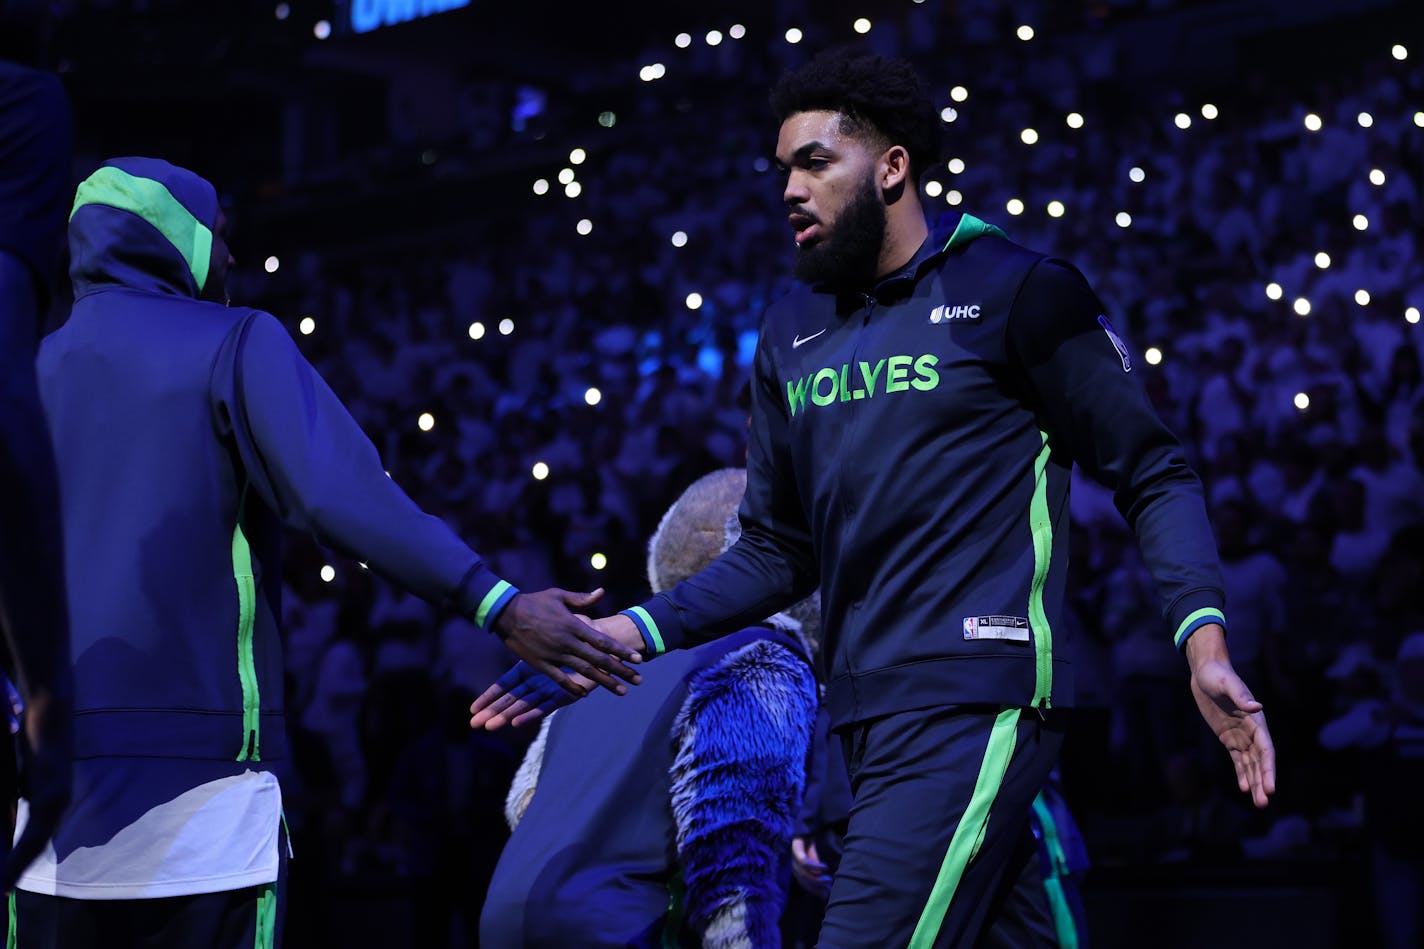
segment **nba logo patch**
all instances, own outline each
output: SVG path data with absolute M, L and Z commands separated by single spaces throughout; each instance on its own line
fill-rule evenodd
M 967 640 L 978 638 L 977 631 L 977 617 L 963 617 L 963 624 L 964 638 Z

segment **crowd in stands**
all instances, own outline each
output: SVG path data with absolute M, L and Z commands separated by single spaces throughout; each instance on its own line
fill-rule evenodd
M 1072 609 L 1081 712 L 1064 759 L 1066 789 L 1097 865 L 1350 858 L 1398 879 L 1418 825 L 1385 769 L 1418 768 L 1424 725 L 1424 350 L 1424 262 L 1418 247 L 1424 223 L 1424 74 L 1389 50 L 1300 79 L 1248 67 L 1221 85 L 1130 91 L 1113 82 L 1111 40 L 1020 43 L 977 3 L 930 29 L 876 25 L 865 45 L 915 60 L 946 108 L 946 161 L 921 182 L 929 207 L 973 212 L 1026 245 L 1060 254 L 1084 271 L 1130 344 L 1136 371 L 1202 476 L 1222 554 L 1232 659 L 1266 706 L 1280 757 L 1279 796 L 1265 815 L 1252 813 L 1199 724 L 1151 582 L 1108 492 L 1080 478 L 1074 489 Z M 617 147 L 550 127 L 541 141 L 588 149 L 578 198 L 566 198 L 557 167 L 530 167 L 527 206 L 517 220 L 470 227 L 468 241 L 433 240 L 333 259 L 314 246 L 270 276 L 247 260 L 232 296 L 276 313 L 374 440 L 394 478 L 523 589 L 606 587 L 610 610 L 645 596 L 644 547 L 660 513 L 698 475 L 743 462 L 746 410 L 742 395 L 761 309 L 789 287 L 791 234 L 782 217 L 765 88 L 785 64 L 815 46 L 812 34 L 802 48 L 763 40 L 663 51 L 668 77 L 637 85 L 637 107 L 618 116 Z M 499 807 L 522 738 L 468 733 L 463 708 L 514 659 L 468 623 L 398 595 L 363 569 L 298 540 L 288 555 L 289 721 L 298 732 L 292 816 L 298 881 L 405 881 L 424 946 L 473 930 L 479 892 L 502 841 Z M 498 148 L 534 148 L 534 140 L 500 134 Z

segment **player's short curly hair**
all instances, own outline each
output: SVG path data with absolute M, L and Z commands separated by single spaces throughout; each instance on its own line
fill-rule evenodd
M 846 134 L 873 140 L 885 147 L 903 145 L 910 157 L 910 175 L 918 181 L 921 174 L 939 159 L 941 148 L 941 124 L 927 88 L 911 65 L 903 60 L 889 60 L 851 48 L 826 50 L 796 69 L 783 75 L 770 92 L 770 105 L 779 123 L 800 112 L 826 110 L 842 114 Z

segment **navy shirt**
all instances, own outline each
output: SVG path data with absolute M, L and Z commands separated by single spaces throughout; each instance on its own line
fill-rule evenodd
M 71 125 L 69 107 L 60 81 L 54 76 L 0 60 L 0 251 L 20 259 L 33 274 L 41 311 L 47 307 L 58 256 L 63 243 L 70 190 Z

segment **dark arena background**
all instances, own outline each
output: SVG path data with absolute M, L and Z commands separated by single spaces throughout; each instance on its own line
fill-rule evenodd
M 1424 274 L 1424 39 L 1418 0 L 1022 0 L 766 0 L 711 3 L 403 0 L 335 2 L 78 0 L 64 4 L 53 56 L 74 108 L 77 182 L 110 155 L 165 157 L 216 182 L 230 221 L 233 301 L 275 313 L 378 446 L 391 476 L 523 589 L 605 587 L 610 610 L 646 597 L 645 544 L 662 511 L 700 474 L 744 463 L 746 382 L 761 309 L 790 287 L 792 240 L 783 218 L 766 89 L 783 71 L 829 45 L 849 44 L 914 61 L 942 106 L 946 158 L 920 182 L 930 208 L 971 210 L 1022 243 L 1075 261 L 1107 303 L 1156 404 L 1203 478 L 1226 573 L 1231 656 L 1269 713 L 1279 759 L 1279 793 L 1263 813 L 1252 809 L 1198 718 L 1136 545 L 1104 488 L 1075 483 L 1070 588 L 1079 693 L 1061 771 L 1092 862 L 1083 886 L 1091 946 L 1378 946 L 1424 902 L 1418 798 L 1424 774 Z M 293 843 L 287 946 L 474 946 L 483 890 L 507 833 L 500 805 L 530 732 L 470 733 L 468 702 L 515 660 L 492 638 L 407 596 L 305 537 L 291 537 L 286 552 L 287 706 L 294 756 L 281 779 Z

